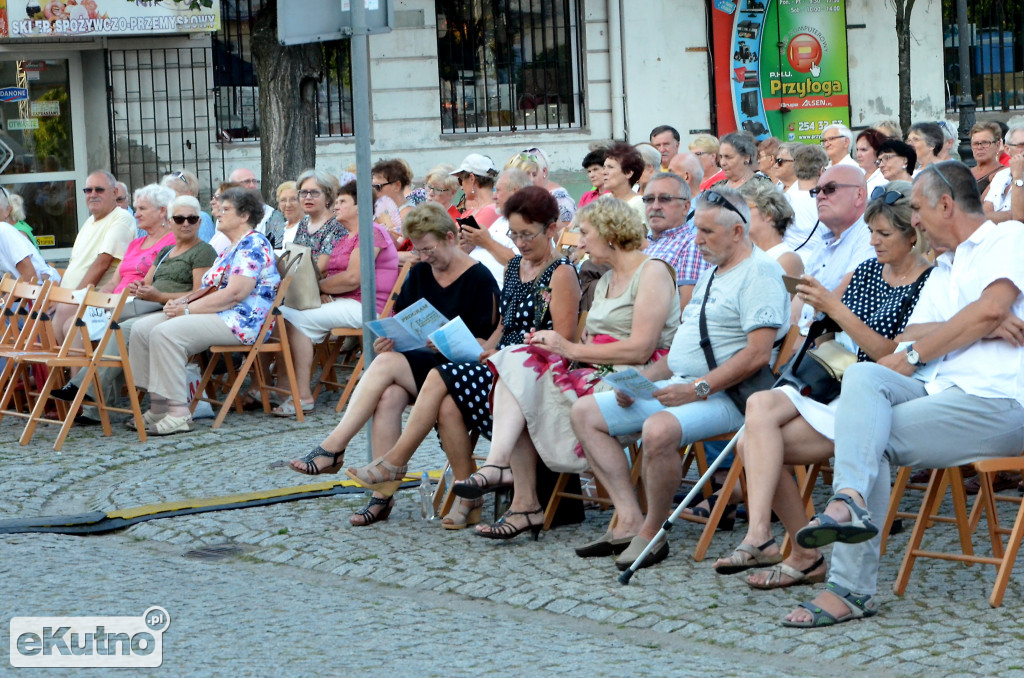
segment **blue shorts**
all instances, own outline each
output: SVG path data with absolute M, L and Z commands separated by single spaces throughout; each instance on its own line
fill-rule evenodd
M 606 391 L 593 395 L 612 436 L 620 436 L 640 433 L 646 419 L 656 413 L 666 411 L 677 419 L 682 430 L 682 445 L 738 430 L 744 424 L 744 418 L 730 398 L 723 392 L 712 394 L 708 399 L 674 407 L 664 407 L 655 399 L 637 399 L 630 407 L 624 408 L 618 405 L 614 391 Z M 662 387 L 679 382 L 677 378 L 655 382 L 657 386 Z

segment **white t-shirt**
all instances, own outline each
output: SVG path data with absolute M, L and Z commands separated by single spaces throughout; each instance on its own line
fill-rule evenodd
M 91 215 L 80 230 L 73 246 L 69 263 L 66 269 L 62 286 L 69 289 L 78 289 L 85 275 L 100 254 L 109 254 L 114 260 L 95 287 L 100 288 L 112 278 L 130 243 L 135 238 L 136 221 L 124 208 L 116 207 L 108 215 L 97 221 Z
M 48 265 L 24 233 L 8 223 L 0 221 L 0 277 L 4 273 L 8 273 L 17 278 L 20 274 L 16 265 L 28 257 L 35 272 L 36 279 L 41 279 L 45 275 L 55 282 L 60 283 L 60 276 L 54 268 Z
M 477 246 L 469 253 L 470 257 L 485 265 L 495 278 L 500 290 L 504 281 L 504 272 L 505 266 L 498 261 L 490 252 L 483 247 Z M 505 217 L 500 217 L 488 227 L 488 231 L 493 239 L 503 246 L 511 248 L 515 254 L 520 254 L 512 240 L 508 238 L 509 222 Z
M 946 321 L 970 303 L 978 300 L 986 287 L 997 280 L 1007 279 L 1020 290 L 1024 290 L 1024 259 L 1019 255 L 1024 249 L 1024 224 L 1010 220 L 999 224 L 987 221 L 952 252 L 947 252 L 936 258 L 936 267 L 923 287 L 919 300 L 907 325 Z M 926 384 L 926 390 L 932 395 L 955 385 L 970 395 L 988 398 L 1013 398 L 1024 406 L 1024 348 L 1018 348 L 1004 340 L 983 340 L 942 357 L 934 380 Z M 1011 311 L 1019 318 L 1024 319 L 1024 295 L 1018 294 Z
M 863 175 L 864 171 L 863 168 L 861 168 L 854 158 L 848 154 L 845 154 L 838 163 L 834 163 L 830 161 L 826 168 L 827 169 L 839 165 L 850 165 L 857 168 Z
M 876 168 L 874 172 L 866 178 L 867 194 L 869 199 L 876 187 L 885 187 L 890 182 L 882 174 L 880 170 Z
M 997 172 L 993 177 L 991 181 L 984 201 L 992 204 L 994 211 L 1009 211 L 1011 207 L 1011 203 L 1010 194 L 1012 190 L 1011 177 L 1011 169 L 1008 167 Z

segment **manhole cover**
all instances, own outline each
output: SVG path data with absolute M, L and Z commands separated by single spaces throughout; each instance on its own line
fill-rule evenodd
M 203 560 L 207 561 L 224 559 L 243 554 L 245 550 L 241 545 L 230 544 L 217 544 L 206 546 L 188 551 L 183 554 L 184 558 Z

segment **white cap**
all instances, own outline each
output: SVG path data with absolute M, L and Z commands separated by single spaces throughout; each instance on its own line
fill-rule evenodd
M 477 154 L 473 153 L 466 156 L 457 170 L 449 173 L 454 176 L 464 172 L 480 176 L 495 176 L 497 171 L 490 158 L 481 154 Z

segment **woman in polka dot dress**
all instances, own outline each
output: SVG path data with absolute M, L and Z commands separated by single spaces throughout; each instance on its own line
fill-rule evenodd
M 529 332 L 540 329 L 552 329 L 570 340 L 575 338 L 581 292 L 575 269 L 568 260 L 559 256 L 553 245 L 559 213 L 557 201 L 544 189 L 530 186 L 518 191 L 508 199 L 504 209 L 510 228 L 508 234 L 522 253 L 510 261 L 506 269 L 501 300 L 501 322 L 494 334 L 483 346 L 479 362 L 445 364 L 431 371 L 420 391 L 403 433 L 394 447 L 383 456 L 368 466 L 347 469 L 346 474 L 361 485 L 379 492 L 393 492 L 396 484 L 406 473 L 408 463 L 418 446 L 436 424 L 455 479 L 462 480 L 475 471 L 472 450 L 479 435 L 490 438 L 492 422 L 489 401 L 494 379 L 485 360 L 503 347 L 524 343 Z M 460 529 L 479 522 L 482 499 L 459 499 L 441 523 L 447 529 Z
M 799 395 L 794 388 L 786 386 L 753 395 L 747 407 L 745 431 L 737 447 L 745 462 L 749 524 L 747 535 L 733 554 L 714 563 L 716 571 L 726 574 L 767 565 L 774 566 L 749 576 L 746 582 L 754 588 L 765 589 L 823 582 L 827 573 L 821 552 L 794 544 L 789 557 L 784 560 L 771 532 L 771 512 L 774 508 L 791 536 L 809 522 L 792 476 L 784 471 L 785 465 L 826 462 L 834 453 L 834 408 Z M 900 181 L 875 190 L 864 214 L 877 258 L 862 262 L 855 270 L 841 298 L 815 281 L 798 286 L 798 294 L 808 303 L 834 320 L 858 348 L 859 361 L 877 360 L 896 351 L 896 338 L 906 327 L 932 269 L 923 254 L 926 249 L 923 235 L 911 224 L 910 183 Z

